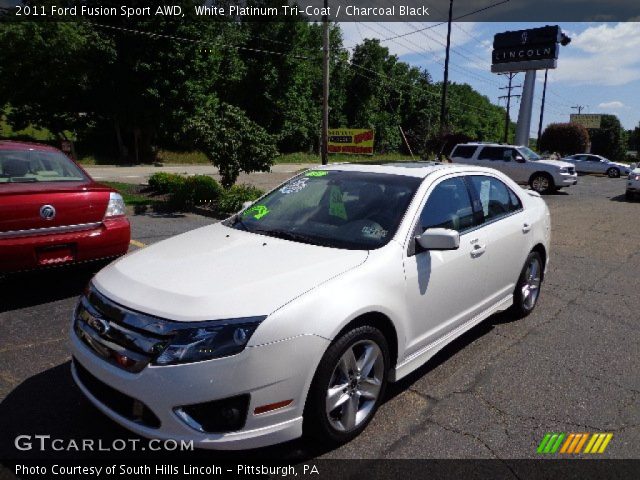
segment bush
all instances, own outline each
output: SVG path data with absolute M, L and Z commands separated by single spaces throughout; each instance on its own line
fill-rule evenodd
M 221 213 L 231 214 L 240 210 L 244 202 L 256 200 L 258 198 L 263 195 L 264 192 L 260 189 L 256 187 L 248 185 L 234 185 L 231 187 L 223 191 L 218 201 L 218 211 Z
M 148 183 L 151 189 L 155 192 L 161 194 L 176 192 L 185 181 L 186 177 L 176 174 L 164 172 L 157 172 L 150 176 Z
M 177 208 L 189 208 L 198 205 L 203 205 L 215 203 L 220 196 L 222 189 L 219 183 L 211 177 L 204 175 L 196 175 L 189 177 L 179 177 L 183 180 L 177 183 L 177 188 L 170 192 L 170 204 Z
M 573 123 L 555 123 L 547 126 L 542 134 L 538 147 L 538 151 L 551 153 L 556 152 L 564 156 L 569 154 L 582 153 L 587 151 L 589 143 L 589 132 L 581 125 Z

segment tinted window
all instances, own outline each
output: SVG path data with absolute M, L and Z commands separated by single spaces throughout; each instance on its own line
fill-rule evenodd
M 467 159 L 472 157 L 477 147 L 473 146 L 457 146 L 452 153 L 451 156 L 452 157 L 466 158 Z
M 431 228 L 446 228 L 458 231 L 463 231 L 474 226 L 474 220 L 473 211 L 469 194 L 466 184 L 460 177 L 445 180 L 438 184 L 431 193 L 420 216 L 421 227 L 424 229 Z
M 501 181 L 493 177 L 479 176 L 471 176 L 471 181 L 479 197 L 485 222 L 507 215 L 522 208 L 522 205 L 518 196 Z
M 271 192 L 256 203 L 226 223 L 233 228 L 294 241 L 337 248 L 366 250 L 378 248 L 388 243 L 394 235 L 417 188 L 421 182 L 421 178 L 398 175 L 330 170 L 312 170 L 296 177 Z
M 479 160 L 505 160 L 505 158 L 513 158 L 517 153 L 514 149 L 506 147 L 484 147 L 478 156 Z
M 0 150 L 0 183 L 6 183 L 79 181 L 85 180 L 85 176 L 79 168 L 67 157 L 61 153 L 53 151 L 25 150 Z

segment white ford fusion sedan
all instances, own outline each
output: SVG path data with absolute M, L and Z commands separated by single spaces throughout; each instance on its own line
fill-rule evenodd
M 336 165 L 301 173 L 226 221 L 185 233 L 125 256 L 98 273 L 84 292 L 74 313 L 71 337 L 73 378 L 87 398 L 113 420 L 144 436 L 191 441 L 198 447 L 224 449 L 252 448 L 290 440 L 307 433 L 328 442 L 345 442 L 362 432 L 383 400 L 386 385 L 414 371 L 448 343 L 494 313 L 510 308 L 515 316 L 525 316 L 535 308 L 549 256 L 550 218 L 547 206 L 537 193 L 525 190 L 496 170 L 476 166 L 415 163 L 384 165 Z

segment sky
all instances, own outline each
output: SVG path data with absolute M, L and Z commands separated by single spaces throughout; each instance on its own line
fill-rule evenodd
M 620 23 L 560 23 L 560 27 L 572 40 L 568 46 L 561 47 L 557 68 L 549 71 L 543 124 L 569 121 L 569 114 L 578 112 L 573 106 L 583 105 L 582 113 L 602 113 L 617 115 L 625 129 L 633 129 L 640 123 L 640 22 Z M 507 77 L 490 73 L 492 42 L 495 33 L 539 27 L 545 24 L 536 23 L 486 23 L 454 22 L 452 30 L 449 80 L 458 83 L 467 83 L 496 103 L 504 106 L 506 101 L 497 98 L 507 93 L 499 88 L 508 85 Z M 405 62 L 428 70 L 434 81 L 442 81 L 443 77 L 447 26 L 442 25 L 395 39 L 383 41 L 383 45 Z M 406 23 L 342 23 L 344 46 L 351 47 L 367 38 L 386 39 L 430 26 L 430 24 Z M 537 135 L 544 77 L 544 71 L 537 72 L 531 133 L 534 139 Z M 516 120 L 520 101 L 516 97 L 512 102 L 511 120 Z M 513 85 L 521 85 L 524 80 L 524 72 L 514 78 Z M 520 93 L 520 89 L 515 89 L 512 94 Z

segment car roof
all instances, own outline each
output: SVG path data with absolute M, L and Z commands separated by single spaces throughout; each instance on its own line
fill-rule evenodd
M 469 142 L 465 143 L 461 143 L 456 145 L 456 147 L 459 146 L 472 146 L 476 147 L 479 146 L 502 147 L 509 147 L 518 148 L 525 147 L 522 145 L 514 145 L 502 143 L 482 142 Z
M 31 150 L 46 151 L 54 151 L 56 152 L 60 151 L 56 148 L 45 144 L 38 143 L 17 141 L 7 140 L 0 140 L 0 150 L 16 150 L 27 151 Z
M 456 164 L 433 162 L 398 162 L 396 163 L 365 164 L 359 163 L 344 163 L 313 167 L 312 170 L 342 171 L 387 174 L 409 176 L 413 177 L 424 178 L 436 172 L 449 172 L 453 173 L 462 172 L 478 172 L 491 173 L 496 171 L 486 167 Z

